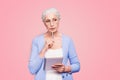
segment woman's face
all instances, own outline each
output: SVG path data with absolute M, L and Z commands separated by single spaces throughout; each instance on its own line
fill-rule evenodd
M 59 24 L 59 20 L 57 16 L 56 17 L 55 13 L 51 13 L 47 15 L 46 16 L 43 22 L 44 22 L 44 23 L 46 27 L 49 32 L 54 32 L 58 31 Z

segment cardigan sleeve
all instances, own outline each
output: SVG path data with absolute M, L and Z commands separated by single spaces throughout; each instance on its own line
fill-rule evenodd
M 69 50 L 68 48 L 69 52 L 69 56 L 68 54 L 69 57 L 71 69 L 71 72 L 70 73 L 78 72 L 80 69 L 80 63 L 78 59 L 78 57 L 76 53 L 76 52 L 73 41 L 72 40 L 71 38 L 69 44 Z
M 42 64 L 44 60 L 44 58 L 40 58 L 39 55 L 39 51 L 37 41 L 34 39 L 32 42 L 32 46 L 30 58 L 28 66 L 30 71 L 32 74 L 36 74 L 39 70 L 40 69 Z

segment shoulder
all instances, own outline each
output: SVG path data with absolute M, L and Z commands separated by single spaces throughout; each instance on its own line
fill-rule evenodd
M 63 34 L 63 39 L 65 42 L 69 43 L 73 40 L 72 39 L 70 36 Z
M 44 35 L 42 34 L 35 36 L 32 41 L 32 42 L 37 43 L 40 41 L 40 42 L 43 41 L 44 41 Z

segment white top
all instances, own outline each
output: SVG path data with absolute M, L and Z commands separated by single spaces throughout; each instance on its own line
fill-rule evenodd
M 63 53 L 62 48 L 58 48 L 60 49 L 48 49 L 45 54 L 45 58 L 47 59 L 48 58 L 63 58 Z M 56 72 L 55 70 L 51 69 L 50 70 L 46 70 L 46 80 L 62 80 L 62 75 L 61 74 Z

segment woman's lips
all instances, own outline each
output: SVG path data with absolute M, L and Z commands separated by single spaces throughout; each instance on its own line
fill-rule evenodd
M 57 29 L 55 28 L 49 28 L 50 31 L 55 31 Z
M 56 28 L 50 28 L 52 30 Z

